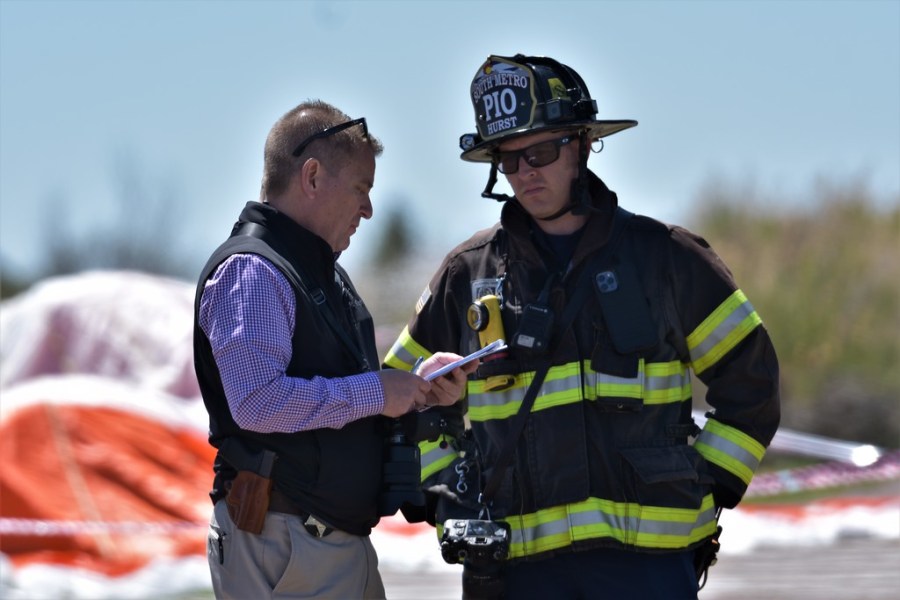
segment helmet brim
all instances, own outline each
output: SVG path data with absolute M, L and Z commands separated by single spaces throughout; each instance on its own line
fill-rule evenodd
M 601 121 L 591 121 L 583 123 L 572 122 L 555 124 L 537 128 L 531 128 L 527 127 L 518 132 L 512 132 L 504 135 L 502 139 L 495 139 L 480 143 L 461 153 L 460 158 L 465 161 L 476 162 L 492 162 L 492 151 L 501 143 L 519 137 L 545 131 L 568 129 L 586 129 L 592 141 L 614 134 L 637 125 L 637 120 L 603 120 Z

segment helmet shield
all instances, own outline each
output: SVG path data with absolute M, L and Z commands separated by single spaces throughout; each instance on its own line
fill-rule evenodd
M 592 100 L 582 79 L 575 71 L 550 58 L 525 56 L 503 57 L 491 55 L 478 70 L 469 89 L 476 118 L 477 133 L 463 135 L 460 139 L 463 160 L 490 163 L 493 149 L 504 139 L 544 130 L 570 127 L 587 129 L 591 141 L 636 125 L 636 120 L 600 121 L 595 119 L 597 112 L 596 101 Z

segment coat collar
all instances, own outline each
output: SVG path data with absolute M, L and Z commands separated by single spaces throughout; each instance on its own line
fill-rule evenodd
M 270 231 L 282 246 L 282 251 L 287 253 L 287 258 L 313 271 L 323 282 L 334 281 L 334 266 L 338 255 L 334 253 L 327 242 L 269 204 L 251 201 L 245 205 L 234 228 L 246 222 L 258 223 Z
M 572 266 L 576 267 L 584 260 L 605 245 L 609 237 L 613 214 L 618 205 L 617 195 L 594 173 L 589 171 L 589 183 L 593 209 L 590 214 L 572 259 Z M 529 215 L 518 201 L 512 200 L 505 203 L 501 212 L 501 225 L 509 234 L 511 256 L 517 256 L 530 260 L 541 260 L 532 237 L 532 230 L 538 227 L 533 218 Z

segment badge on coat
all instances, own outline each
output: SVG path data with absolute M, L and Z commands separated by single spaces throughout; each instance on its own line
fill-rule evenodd
M 502 298 L 502 290 L 503 278 L 491 278 L 489 279 L 477 279 L 471 281 L 472 301 L 473 302 L 487 295 L 494 295 Z

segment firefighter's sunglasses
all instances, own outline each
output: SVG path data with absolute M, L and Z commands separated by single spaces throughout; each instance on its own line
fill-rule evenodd
M 546 166 L 556 161 L 560 154 L 560 148 L 575 139 L 573 136 L 567 136 L 558 139 L 543 141 L 519 150 L 509 151 L 497 151 L 494 155 L 494 159 L 500 172 L 504 174 L 513 174 L 517 172 L 519 167 L 519 159 L 523 158 L 528 165 L 534 168 Z
M 310 136 L 301 142 L 292 152 L 292 156 L 296 157 L 300 156 L 303 152 L 313 141 L 334 135 L 349 128 L 357 125 L 361 125 L 363 129 L 363 136 L 368 136 L 367 124 L 365 118 L 359 118 L 329 127 L 317 133 Z

